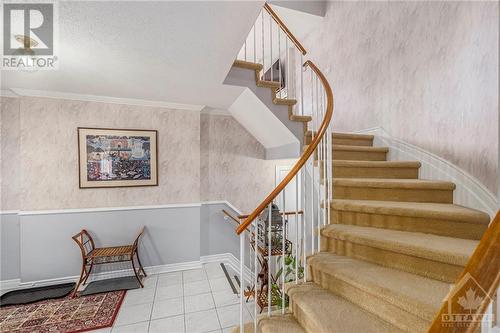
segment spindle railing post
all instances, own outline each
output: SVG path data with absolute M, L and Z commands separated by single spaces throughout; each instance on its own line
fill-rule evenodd
M 260 312 L 264 310 L 267 296 L 267 317 L 271 316 L 274 304 L 281 302 L 281 311 L 276 311 L 283 315 L 287 306 L 285 288 L 287 281 L 287 271 L 294 269 L 294 277 L 290 276 L 289 281 L 308 281 L 307 261 L 309 256 L 321 250 L 321 229 L 331 222 L 330 203 L 333 196 L 332 180 L 333 172 L 332 128 L 329 123 L 333 112 L 333 97 L 329 85 L 324 76 L 311 61 L 304 62 L 305 50 L 268 4 L 265 4 L 238 54 L 238 59 L 263 64 L 257 79 L 276 82 L 275 77 L 279 84 L 273 92 L 273 97 L 284 99 L 294 98 L 297 102 L 292 110 L 294 114 L 311 116 L 312 121 L 308 123 L 310 142 L 303 142 L 309 145 L 289 173 L 276 188 L 238 227 L 237 232 L 240 236 L 240 296 L 239 318 L 240 332 L 244 331 L 245 307 L 245 296 L 254 298 L 253 318 L 254 333 L 258 331 L 257 318 L 257 306 L 261 306 Z M 286 187 L 293 179 L 295 183 L 295 211 L 286 212 Z M 277 221 L 273 230 L 273 203 L 279 204 L 278 212 L 281 212 L 281 221 Z M 249 268 L 248 281 L 245 281 L 245 252 L 248 245 L 248 259 Z M 263 266 L 258 269 L 259 263 L 267 266 L 267 277 L 258 274 L 265 271 Z M 279 222 L 281 222 L 281 250 L 279 244 Z M 294 265 L 286 264 L 288 254 Z M 246 282 L 254 287 L 245 291 Z M 294 234 L 287 242 L 287 236 L 290 231 Z M 269 31 L 266 26 L 267 14 L 269 18 Z M 275 52 L 278 60 L 276 67 L 274 60 Z M 310 69 L 310 81 L 305 76 Z M 249 232 L 247 245 L 245 230 Z M 268 215 L 262 213 L 267 206 Z M 280 279 L 275 276 L 281 270 Z M 292 220 L 295 225 L 288 229 Z M 289 47 L 290 41 L 294 47 Z M 282 260 L 280 265 L 277 258 Z

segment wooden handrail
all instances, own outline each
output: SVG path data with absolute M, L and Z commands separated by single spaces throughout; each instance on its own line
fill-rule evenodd
M 285 216 L 294 215 L 296 214 L 301 215 L 303 214 L 303 211 L 301 210 L 297 211 L 289 211 L 284 213 Z M 249 217 L 249 214 L 245 214 L 243 215 L 238 215 L 239 220 L 240 219 L 244 219 Z M 278 213 L 281 215 L 283 215 L 283 212 Z
M 304 55 L 307 53 L 305 49 L 301 44 L 295 37 L 284 23 L 270 6 L 269 4 L 265 3 L 264 8 L 278 25 L 291 40 L 300 52 Z
M 304 63 L 304 67 L 310 67 L 316 74 L 319 78 L 325 90 L 327 100 L 326 113 L 317 134 L 312 141 L 303 154 L 283 180 L 279 184 L 264 200 L 238 227 L 235 231 L 239 236 L 252 222 L 278 195 L 297 174 L 304 165 L 315 150 L 324 136 L 332 118 L 334 105 L 334 99 L 332 90 L 327 80 L 323 74 L 312 61 L 309 60 Z
M 238 224 L 240 224 L 240 221 L 232 215 L 227 211 L 224 209 L 222 209 L 222 211 L 224 214 L 225 215 L 232 219 L 234 221 Z
M 498 211 L 494 219 L 487 229 L 452 290 L 447 296 L 432 324 L 428 332 L 430 333 L 459 332 L 474 332 L 478 328 L 479 322 L 470 322 L 468 327 L 460 327 L 451 323 L 443 324 L 443 315 L 446 315 L 448 311 L 448 302 L 463 287 L 459 282 L 468 274 L 472 277 L 483 290 L 492 298 L 498 289 L 500 277 L 500 211 Z M 484 314 L 489 304 L 489 298 L 484 296 L 483 303 L 470 315 L 480 315 Z

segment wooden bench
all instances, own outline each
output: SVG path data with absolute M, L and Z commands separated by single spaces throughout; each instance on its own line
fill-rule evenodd
M 143 285 L 141 277 L 141 271 L 144 278 L 147 275 L 140 261 L 138 253 L 138 242 L 144 231 L 144 227 L 142 227 L 133 244 L 121 246 L 96 248 L 93 240 L 89 233 L 84 229 L 71 238 L 77 243 L 80 248 L 82 257 L 82 266 L 79 280 L 73 292 L 72 297 L 75 297 L 81 284 L 85 285 L 92 271 L 93 265 L 106 264 L 130 261 L 132 266 L 133 271 L 142 289 Z M 138 269 L 136 269 L 134 261 L 134 254 L 138 264 Z

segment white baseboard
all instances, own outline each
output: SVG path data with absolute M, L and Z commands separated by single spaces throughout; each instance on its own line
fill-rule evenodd
M 235 272 L 239 272 L 239 261 L 232 253 L 224 253 L 222 254 L 203 256 L 198 261 L 194 261 L 170 264 L 144 267 L 148 275 L 153 274 L 159 274 L 201 268 L 203 264 L 214 262 L 221 262 L 231 267 Z M 15 279 L 0 281 L 0 290 L 3 291 L 17 289 L 22 289 L 34 287 L 38 287 L 65 283 L 76 282 L 79 276 L 68 276 L 66 277 L 55 278 L 35 281 L 29 281 L 21 282 L 20 279 Z M 124 269 L 120 270 L 117 270 L 92 274 L 88 282 L 131 275 L 132 273 L 132 269 Z M 250 281 L 251 271 L 248 267 L 245 267 L 245 280 Z
M 375 135 L 374 145 L 381 146 L 386 146 L 390 148 L 388 160 L 415 160 L 420 161 L 422 165 L 419 172 L 419 178 L 438 180 L 446 180 L 455 183 L 456 189 L 454 192 L 454 203 L 483 211 L 494 217 L 499 208 L 500 204 L 494 194 L 485 187 L 479 180 L 450 162 L 436 155 L 416 146 L 395 138 L 390 135 L 381 127 L 375 127 L 359 131 L 355 133 Z
M 0 291 L 7 290 L 15 289 L 19 288 L 20 284 L 20 279 L 12 279 L 10 280 L 6 280 L 0 281 Z
M 240 261 L 233 254 L 229 253 L 222 254 L 213 255 L 205 256 L 201 256 L 201 263 L 217 262 L 221 262 L 229 266 L 233 271 L 238 272 L 240 271 Z M 252 277 L 253 275 L 251 269 L 244 265 L 244 280 L 250 283 L 253 279 Z

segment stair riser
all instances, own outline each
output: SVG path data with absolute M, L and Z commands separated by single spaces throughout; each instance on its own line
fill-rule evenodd
M 392 324 L 402 330 L 408 332 L 426 332 L 432 320 L 432 318 L 426 320 L 415 315 L 393 304 L 387 300 L 357 287 L 333 276 L 325 273 L 313 266 L 309 270 L 312 276 L 313 281 L 331 292 L 348 300 L 367 311 Z
M 343 145 L 362 146 L 373 146 L 373 142 L 372 140 L 362 139 L 358 139 L 338 138 L 334 138 L 333 140 L 334 144 L 339 145 Z
M 319 328 L 314 321 L 308 320 L 308 316 L 307 315 L 299 306 L 292 301 L 291 302 L 290 304 L 294 317 L 297 321 L 305 330 L 307 332 L 328 333 L 326 332 L 322 332 Z
M 349 241 L 327 237 L 327 251 L 340 255 L 368 261 L 379 265 L 396 269 L 450 283 L 454 283 L 462 271 L 464 267 L 459 265 L 454 265 L 395 252 Z
M 374 214 L 351 211 L 343 211 L 331 209 L 331 221 L 334 223 L 354 225 L 366 227 L 372 227 L 396 230 L 412 232 L 419 232 L 451 237 L 461 238 L 466 239 L 479 240 L 482 236 L 486 229 L 485 225 L 473 223 L 456 222 L 448 220 L 390 215 Z
M 362 139 L 357 139 L 337 138 L 333 138 L 332 144 L 337 145 L 361 146 L 373 146 L 373 142 L 372 140 Z M 310 135 L 306 135 L 306 142 L 308 145 L 311 141 L 311 139 L 312 139 Z
M 453 203 L 453 191 L 451 190 L 428 189 L 386 188 L 360 187 L 343 186 L 335 185 L 334 188 L 334 199 L 341 199 L 366 200 L 398 201 L 409 202 L 422 202 L 445 203 Z
M 380 152 L 376 151 L 374 152 L 356 151 L 334 150 L 333 153 L 333 160 L 347 160 L 370 161 L 385 161 L 387 153 L 385 152 Z
M 388 179 L 418 179 L 419 169 L 417 168 L 383 168 L 385 167 L 375 168 L 353 167 L 333 166 L 333 173 L 335 177 L 342 178 L 379 178 Z

